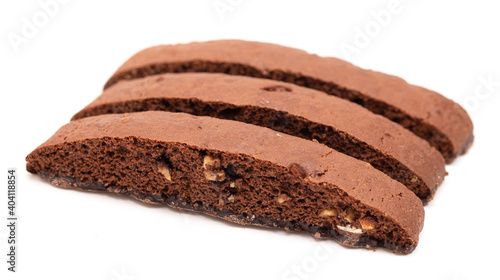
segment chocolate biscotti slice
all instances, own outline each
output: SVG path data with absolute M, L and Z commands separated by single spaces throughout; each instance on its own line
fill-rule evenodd
M 329 94 L 338 96 L 359 104 L 373 112 L 384 116 L 410 130 L 427 141 L 442 153 L 447 162 L 452 162 L 456 156 L 464 153 L 473 141 L 473 125 L 468 115 L 459 105 L 435 92 L 421 87 L 409 84 L 401 78 L 373 71 L 362 69 L 340 59 L 329 57 L 320 57 L 300 50 L 272 44 L 234 40 L 221 40 L 186 44 L 157 46 L 139 52 L 122 65 L 109 80 L 105 86 L 108 87 L 120 80 L 126 80 L 168 72 L 215 72 L 265 78 L 287 82 L 323 91 Z
M 182 74 L 165 74 L 120 82 L 104 90 L 103 94 L 73 117 L 73 120 L 85 117 L 102 114 L 157 110 L 188 113 L 240 121 L 270 128 L 282 132 L 310 140 L 314 139 L 336 150 L 369 163 L 376 168 L 405 185 L 425 202 L 430 200 L 446 174 L 444 161 L 440 153 L 433 148 L 424 140 L 398 125 L 351 102 L 314 90 L 290 84 L 264 79 L 219 74 L 197 73 L 186 73 Z
M 106 191 L 128 195 L 148 203 L 164 204 L 176 208 L 193 210 L 241 224 L 252 224 L 308 232 L 317 237 L 330 237 L 347 246 L 368 248 L 380 246 L 402 253 L 410 253 L 417 245 L 419 233 L 423 226 L 424 212 L 421 201 L 404 186 L 366 163 L 337 152 L 319 143 L 284 134 L 265 128 L 235 121 L 177 113 L 152 111 L 126 114 L 115 114 L 95 116 L 74 121 L 62 127 L 47 141 L 27 156 L 27 170 L 43 177 L 59 187 Z

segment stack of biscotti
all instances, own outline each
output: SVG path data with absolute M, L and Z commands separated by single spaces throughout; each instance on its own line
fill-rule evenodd
M 409 84 L 397 77 L 359 68 L 342 60 L 317 56 L 298 50 L 271 44 L 233 40 L 224 40 L 179 45 L 159 46 L 141 51 L 125 62 L 107 82 L 103 93 L 27 157 L 27 169 L 59 187 L 105 191 L 129 195 L 146 203 L 164 204 L 176 208 L 196 211 L 237 223 L 258 225 L 307 232 L 318 238 L 332 238 L 349 247 L 384 247 L 399 253 L 410 253 L 416 247 L 424 218 L 423 204 L 431 200 L 446 174 L 445 165 L 466 151 L 473 141 L 472 123 L 466 112 L 457 104 L 435 92 Z

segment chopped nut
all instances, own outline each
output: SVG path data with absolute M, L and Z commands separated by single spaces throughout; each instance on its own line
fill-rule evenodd
M 206 171 L 204 172 L 205 176 L 206 179 L 210 181 L 216 181 L 220 182 L 225 180 L 226 176 L 225 171 L 220 169 L 222 168 L 220 159 L 212 157 L 208 155 L 204 157 L 203 167 Z
M 207 170 L 219 169 L 221 168 L 221 164 L 220 159 L 216 158 L 212 158 L 212 157 L 207 155 L 207 156 L 204 157 L 203 168 Z
M 294 175 L 299 177 L 303 179 L 304 178 L 308 175 L 307 174 L 303 167 L 296 163 L 292 163 L 289 168 L 291 173 Z
M 362 233 L 362 229 L 359 229 L 354 227 L 350 225 L 344 226 L 337 225 L 337 228 L 344 231 L 357 234 L 361 234 Z
M 279 194 L 277 200 L 278 203 L 281 204 L 285 202 L 290 200 L 290 197 L 287 195 L 283 193 L 281 194 Z
M 168 181 L 172 181 L 171 178 L 170 172 L 168 168 L 165 166 L 160 166 L 159 165 L 158 170 Z
M 230 188 L 235 188 L 235 182 L 231 182 L 229 185 Z
M 235 198 L 234 199 L 234 195 L 230 195 L 227 199 L 229 202 L 233 202 Z
M 411 181 L 412 183 L 416 183 L 418 180 L 418 178 L 416 177 L 412 177 Z
M 355 216 L 356 214 L 354 209 L 350 208 L 348 208 L 346 212 L 346 214 L 345 218 L 348 222 L 353 223 L 355 220 Z
M 205 178 L 210 181 L 216 181 L 221 182 L 225 180 L 226 178 L 225 172 L 222 170 L 220 171 L 205 171 Z
M 359 220 L 360 225 L 361 223 L 361 228 L 364 229 L 374 229 L 375 227 L 375 225 L 367 221 L 361 220 Z
M 330 217 L 337 216 L 338 214 L 337 210 L 335 209 L 324 209 L 320 212 L 319 216 L 324 217 Z
M 362 228 L 362 229 L 366 230 L 370 230 L 375 228 L 375 221 L 372 219 L 368 217 L 366 217 L 361 219 L 360 218 L 359 222 Z

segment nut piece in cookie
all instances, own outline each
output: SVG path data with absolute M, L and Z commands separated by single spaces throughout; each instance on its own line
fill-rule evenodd
M 225 172 L 222 168 L 221 162 L 219 158 L 215 158 L 208 155 L 204 157 L 203 165 L 205 178 L 209 181 L 214 181 L 221 182 L 225 180 L 226 176 Z

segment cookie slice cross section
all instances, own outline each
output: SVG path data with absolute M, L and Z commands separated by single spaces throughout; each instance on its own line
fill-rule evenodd
M 232 222 L 304 231 L 320 238 L 333 238 L 343 245 L 353 247 L 384 247 L 403 254 L 410 253 L 418 243 L 418 237 L 423 225 L 424 211 L 421 201 L 404 186 L 366 163 L 337 152 L 321 144 L 276 132 L 270 129 L 234 121 L 176 113 L 152 111 L 135 113 L 102 115 L 76 120 L 62 127 L 48 140 L 27 156 L 27 170 L 42 177 L 58 187 L 110 192 L 127 195 L 148 203 L 164 204 L 176 208 L 200 212 Z
M 369 163 L 389 176 L 405 185 L 426 203 L 431 200 L 446 174 L 444 160 L 440 153 L 423 140 L 404 128 L 349 101 L 314 90 L 286 83 L 257 78 L 205 73 L 184 73 L 180 74 L 165 74 L 120 82 L 104 90 L 102 95 L 73 117 L 74 120 L 93 115 L 155 110 L 187 113 L 240 121 L 266 127 L 299 137 L 320 142 L 336 150 Z

